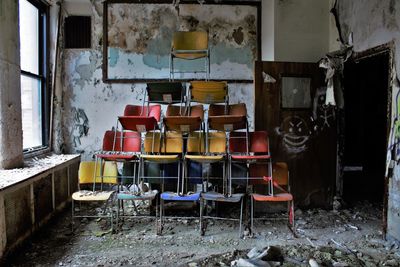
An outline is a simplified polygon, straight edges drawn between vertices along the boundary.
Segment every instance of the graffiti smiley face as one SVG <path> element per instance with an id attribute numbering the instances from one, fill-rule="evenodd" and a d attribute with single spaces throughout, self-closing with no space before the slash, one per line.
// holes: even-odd
<path id="1" fill-rule="evenodd" d="M 295 154 L 304 152 L 307 148 L 307 144 L 310 137 L 311 133 L 306 121 L 302 118 L 298 116 L 287 116 L 283 121 L 277 133 L 282 136 L 282 140 L 284 147 L 287 152 L 291 154 Z"/>

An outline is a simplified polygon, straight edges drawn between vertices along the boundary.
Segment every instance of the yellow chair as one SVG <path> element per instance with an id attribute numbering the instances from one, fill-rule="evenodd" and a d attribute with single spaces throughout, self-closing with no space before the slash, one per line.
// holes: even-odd
<path id="1" fill-rule="evenodd" d="M 183 138 L 181 132 L 168 131 L 162 134 L 158 132 L 147 132 L 144 144 L 144 152 L 140 157 L 140 172 L 139 177 L 143 180 L 147 180 L 151 183 L 161 183 L 160 207 L 159 220 L 156 221 L 157 234 L 161 234 L 163 221 L 164 202 L 163 195 L 164 194 L 180 196 L 183 189 L 183 185 L 181 186 L 180 178 L 181 168 L 181 163 L 183 151 Z M 159 166 L 160 170 L 155 171 L 159 174 L 155 176 L 145 176 L 145 163 L 151 164 L 155 164 Z M 177 164 L 177 175 L 172 177 L 166 175 L 166 170 L 169 164 Z M 164 192 L 164 183 L 171 183 L 176 185 L 176 192 Z M 151 172 L 149 166 L 147 166 L 147 173 Z"/>
<path id="2" fill-rule="evenodd" d="M 219 103 L 225 103 L 226 106 L 229 103 L 228 88 L 227 82 L 223 81 L 190 81 L 190 101 L 195 102 L 208 104 Z"/>
<path id="3" fill-rule="evenodd" d="M 222 177 L 211 177 L 215 181 L 222 180 L 222 190 L 214 191 L 208 191 L 210 177 L 208 172 L 207 173 L 205 191 L 204 187 L 200 196 L 200 225 L 201 235 L 204 235 L 206 230 L 206 219 L 212 218 L 217 219 L 227 219 L 229 218 L 222 218 L 208 215 L 208 214 L 203 215 L 204 205 L 209 201 L 232 203 L 240 203 L 241 208 L 240 211 L 240 219 L 229 219 L 230 220 L 234 220 L 239 221 L 239 236 L 242 236 L 242 219 L 244 194 L 240 193 L 236 193 L 232 194 L 231 185 L 230 181 L 228 180 L 230 176 L 226 174 L 226 158 L 227 148 L 226 141 L 226 132 L 209 132 L 207 138 L 206 138 L 202 132 L 195 132 L 188 135 L 187 154 L 185 155 L 184 170 L 185 177 L 187 175 L 187 165 L 190 161 L 199 163 L 203 166 L 206 164 L 222 163 Z"/>
<path id="4" fill-rule="evenodd" d="M 176 58 L 186 60 L 194 60 L 202 58 L 206 59 L 205 60 L 205 66 L 204 70 L 193 71 L 194 73 L 198 72 L 202 72 L 206 73 L 206 80 L 209 80 L 210 70 L 210 55 L 208 43 L 208 33 L 204 31 L 179 31 L 174 33 L 171 47 L 170 60 L 170 79 L 174 81 L 174 73 L 184 73 L 181 71 L 176 71 L 174 67 L 174 59 Z"/>
<path id="5" fill-rule="evenodd" d="M 111 230 L 113 230 L 113 218 L 112 207 L 107 206 L 111 200 L 112 202 L 112 197 L 115 192 L 112 188 L 117 185 L 117 176 L 118 174 L 116 162 L 112 161 L 107 161 L 103 163 L 98 163 L 94 161 L 84 161 L 80 163 L 78 175 L 79 179 L 79 191 L 72 193 L 72 230 L 74 225 L 73 219 L 77 217 L 83 217 L 110 218 Z M 91 214 L 90 213 L 82 215 L 81 214 L 75 215 L 75 201 L 80 203 L 85 202 L 87 203 L 92 202 L 104 202 L 103 211 L 101 215 Z M 109 185 L 111 190 L 102 190 L 106 183 Z M 83 190 L 80 188 L 85 187 L 92 187 L 92 190 Z M 99 186 L 101 190 L 97 190 Z"/>

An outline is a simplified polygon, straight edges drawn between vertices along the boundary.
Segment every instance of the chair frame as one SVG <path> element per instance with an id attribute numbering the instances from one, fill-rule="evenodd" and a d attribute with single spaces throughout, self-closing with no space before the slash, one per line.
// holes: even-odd
<path id="1" fill-rule="evenodd" d="M 287 171 L 287 190 L 281 187 L 274 179 L 274 175 L 268 176 L 263 176 L 263 180 L 267 183 L 269 192 L 267 196 L 271 197 L 272 199 L 276 196 L 274 193 L 273 188 L 275 187 L 283 193 L 289 194 L 291 196 L 291 200 L 281 200 L 257 201 L 260 202 L 288 202 L 287 206 L 288 214 L 287 221 L 288 219 L 288 226 L 291 231 L 296 238 L 297 236 L 295 226 L 294 202 L 293 196 L 290 192 L 290 175 L 288 167 L 287 169 L 287 164 L 285 164 Z M 258 218 L 254 218 L 254 202 L 256 201 L 254 198 L 254 193 L 250 193 L 251 213 L 251 231 L 254 232 L 254 219 L 261 220 L 267 220 L 271 218 L 262 217 Z M 273 164 L 273 169 L 275 165 L 282 162 L 278 162 Z"/>
<path id="2" fill-rule="evenodd" d="M 112 233 L 114 229 L 113 224 L 113 204 L 112 206 L 113 197 L 116 191 L 112 190 L 113 191 L 104 191 L 110 194 L 108 198 L 104 200 L 81 200 L 76 199 L 72 196 L 72 200 L 71 207 L 72 205 L 71 220 L 71 227 L 73 233 L 74 231 L 74 218 L 110 218 L 110 229 Z M 81 207 L 81 202 L 104 202 L 103 214 L 108 211 L 110 215 L 75 215 L 75 202 L 79 202 Z M 103 191 L 103 186 L 104 180 L 103 169 L 105 166 L 100 158 L 100 171 L 98 176 L 97 173 L 97 164 L 98 166 L 97 159 L 94 163 L 93 184 L 91 193 L 92 192 L 94 193 Z M 98 177 L 101 177 L 100 191 L 96 191 L 96 181 Z M 82 183 L 78 182 L 78 191 L 74 193 L 82 192 L 81 187 Z M 111 207 L 108 206 L 111 201 Z M 118 185 L 117 181 L 114 185 Z M 81 162 L 80 168 L 83 163 Z M 114 178 L 117 179 L 117 177 Z"/>
<path id="3" fill-rule="evenodd" d="M 205 73 L 206 75 L 205 79 L 207 82 L 210 78 L 210 52 L 209 45 L 207 45 L 207 49 L 198 49 L 200 50 L 192 49 L 180 49 L 178 50 L 174 48 L 174 44 L 172 43 L 171 47 L 169 64 L 170 70 L 170 81 L 174 81 L 175 79 L 175 73 Z M 188 71 L 175 71 L 174 62 L 175 57 L 184 60 L 194 60 L 204 58 L 204 70 L 194 71 L 196 70 Z M 177 54 L 197 54 L 202 55 L 200 54 L 205 54 L 205 56 L 190 58 L 186 58 L 177 56 Z M 190 31 L 186 32 L 177 32 L 180 33 L 194 33 Z M 208 42 L 208 32 L 206 32 L 207 34 L 207 44 Z"/>

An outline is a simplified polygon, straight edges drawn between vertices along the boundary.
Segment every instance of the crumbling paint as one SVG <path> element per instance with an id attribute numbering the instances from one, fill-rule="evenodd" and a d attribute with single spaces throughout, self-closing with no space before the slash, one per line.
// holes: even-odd
<path id="1" fill-rule="evenodd" d="M 71 135 L 73 136 L 74 145 L 77 146 L 81 145 L 80 138 L 84 136 L 87 136 L 89 129 L 89 121 L 83 109 L 77 109 L 73 108 L 72 113 L 74 117 L 74 124 Z"/>
<path id="2" fill-rule="evenodd" d="M 62 57 L 59 78 L 59 85 L 63 91 L 56 93 L 55 106 L 58 120 L 60 120 L 60 124 L 56 124 L 54 130 L 57 134 L 54 141 L 58 150 L 68 153 L 82 153 L 82 160 L 89 160 L 93 158 L 93 154 L 101 149 L 103 135 L 105 131 L 116 127 L 117 116 L 122 115 L 126 104 L 142 105 L 147 85 L 143 83 L 125 84 L 103 83 L 101 63 L 102 59 L 102 46 L 96 41 L 93 48 L 89 50 L 78 50 L 70 49 L 62 50 Z M 248 109 L 250 129 L 253 129 L 254 97 L 253 84 L 241 84 L 229 83 L 229 89 L 230 103 L 245 102 Z M 92 1 L 94 18 L 93 25 L 93 40 L 101 40 L 102 34 L 102 20 L 100 11 L 101 1 Z M 144 66 L 145 64 L 127 56 L 120 51 L 117 59 L 118 63 L 124 62 L 125 65 Z M 231 63 L 226 62 L 221 66 L 225 72 L 231 69 Z M 138 25 L 139 26 L 149 22 L 145 21 Z M 153 61 L 163 59 L 155 57 Z M 165 48 L 171 49 L 167 44 Z M 251 54 L 251 50 L 245 53 Z"/>
<path id="3" fill-rule="evenodd" d="M 111 4 L 108 8 L 109 12 L 108 17 L 108 41 L 109 45 L 108 50 L 109 55 L 108 62 L 108 78 L 169 78 L 169 63 L 172 39 L 174 31 L 201 30 L 209 32 L 211 78 L 217 79 L 252 79 L 252 73 L 253 63 L 257 56 L 256 25 L 256 8 L 249 6 L 240 6 L 224 5 L 220 6 L 192 5 L 180 5 L 180 16 L 177 16 L 176 11 L 170 4 Z M 177 60 L 174 68 L 183 71 L 189 71 L 199 69 L 204 69 L 204 59 L 181 62 Z M 214 9 L 224 9 L 224 17 Z M 180 78 L 193 77 L 182 73 Z"/>

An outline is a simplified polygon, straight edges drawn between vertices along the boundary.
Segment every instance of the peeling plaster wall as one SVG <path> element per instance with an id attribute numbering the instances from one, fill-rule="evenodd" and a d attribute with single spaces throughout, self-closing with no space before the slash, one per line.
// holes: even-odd
<path id="1" fill-rule="evenodd" d="M 316 62 L 326 54 L 329 49 L 329 1 L 325 0 L 303 0 L 299 1 L 293 0 L 276 0 L 275 7 L 275 61 L 305 62 Z"/>
<path id="2" fill-rule="evenodd" d="M 0 40 L 0 168 L 10 168 L 19 167 L 23 164 L 22 143 L 21 99 L 20 76 L 20 61 L 19 28 L 18 1 L 12 0 L 0 0 L 0 31 L 1 35 Z"/>
<path id="3" fill-rule="evenodd" d="M 341 37 L 344 42 L 353 45 L 354 51 L 359 52 L 393 41 L 394 41 L 395 49 L 394 61 L 395 65 L 395 73 L 397 77 L 393 77 L 392 82 L 392 125 L 393 125 L 396 118 L 399 119 L 400 113 L 396 104 L 398 101 L 399 86 L 398 79 L 400 75 L 400 1 L 394 0 L 364 0 L 356 1 L 338 0 L 336 6 L 340 28 Z M 390 178 L 388 188 L 388 236 L 400 240 L 400 166 L 397 161 L 394 167 L 394 175 Z M 391 137 L 389 143 L 390 147 L 394 142 L 393 136 L 399 133 L 397 128 L 392 126 Z M 388 149 L 388 164 L 390 159 L 390 149 Z M 396 155 L 397 159 L 400 156 Z"/>
<path id="4" fill-rule="evenodd" d="M 69 153 L 82 153 L 82 160 L 92 159 L 93 152 L 100 150 L 104 132 L 116 125 L 117 116 L 123 113 L 125 105 L 130 104 L 142 105 L 146 84 L 142 83 L 130 84 L 106 84 L 102 82 L 102 47 L 100 41 L 102 37 L 102 5 L 100 1 L 95 1 L 91 4 L 91 13 L 86 15 L 92 16 L 92 49 L 88 50 L 78 49 L 63 49 L 62 54 L 63 69 L 58 81 L 62 90 L 56 93 L 57 102 L 56 112 L 56 119 L 59 127 L 55 126 L 55 149 Z M 230 103 L 246 102 L 249 115 L 250 127 L 253 128 L 254 106 L 254 84 L 229 84 Z M 74 15 L 77 8 L 74 3 L 67 3 L 66 12 L 70 15 Z"/>

